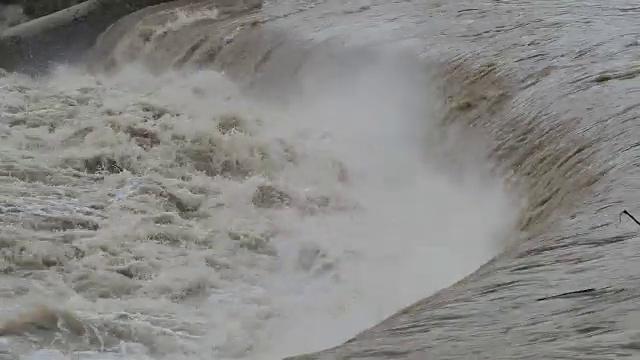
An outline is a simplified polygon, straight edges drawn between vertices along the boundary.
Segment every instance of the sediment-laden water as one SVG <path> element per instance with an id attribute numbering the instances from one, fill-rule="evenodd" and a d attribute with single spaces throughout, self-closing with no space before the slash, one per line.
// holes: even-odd
<path id="1" fill-rule="evenodd" d="M 43 78 L 3 72 L 0 79 L 0 244 L 2 252 L 0 290 L 0 351 L 5 358 L 170 359 L 276 359 L 306 353 L 298 359 L 613 359 L 638 357 L 640 338 L 637 225 L 620 211 L 638 214 L 636 139 L 639 97 L 640 9 L 631 0 L 610 3 L 575 1 L 446 2 L 421 0 L 400 2 L 308 2 L 240 3 L 182 2 L 125 17 L 101 36 L 86 66 L 60 66 Z"/>

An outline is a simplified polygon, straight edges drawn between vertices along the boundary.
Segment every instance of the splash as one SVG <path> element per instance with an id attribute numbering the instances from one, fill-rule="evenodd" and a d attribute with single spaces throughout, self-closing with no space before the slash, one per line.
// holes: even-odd
<path id="1" fill-rule="evenodd" d="M 419 298 L 454 283 L 493 256 L 516 220 L 517 211 L 499 178 L 485 176 L 483 163 L 468 163 L 463 177 L 454 178 L 429 152 L 428 134 L 437 130 L 442 101 L 420 66 L 400 59 L 379 56 L 368 61 L 313 61 L 301 73 L 302 90 L 285 104 L 246 95 L 235 84 L 215 71 L 183 71 L 154 76 L 132 66 L 112 77 L 86 75 L 83 71 L 63 68 L 50 77 L 36 80 L 13 74 L 3 78 L 3 168 L 3 199 L 17 216 L 5 218 L 3 228 L 13 239 L 4 245 L 8 289 L 17 286 L 23 291 L 6 295 L 5 310 L 25 314 L 18 318 L 5 313 L 4 332 L 12 335 L 7 349 L 20 354 L 30 344 L 50 349 L 30 357 L 74 354 L 104 359 L 97 349 L 114 356 L 161 358 L 270 359 L 320 349 L 345 340 Z M 34 310 L 45 298 L 54 299 L 57 306 Z M 24 196 L 16 201 L 15 192 L 22 187 Z"/>

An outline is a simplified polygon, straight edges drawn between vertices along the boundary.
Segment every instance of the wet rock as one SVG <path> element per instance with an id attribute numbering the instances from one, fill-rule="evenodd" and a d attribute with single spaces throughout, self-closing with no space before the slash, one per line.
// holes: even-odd
<path id="1" fill-rule="evenodd" d="M 55 60 L 74 62 L 83 61 L 83 57 L 77 55 L 84 53 L 94 45 L 97 37 L 115 21 L 126 15 L 149 6 L 165 3 L 172 0 L 113 0 L 109 1 L 91 0 L 87 1 L 77 0 L 62 0 L 58 1 L 36 0 L 14 0 L 12 3 L 22 6 L 25 14 L 36 21 L 31 20 L 10 28 L 0 35 L 0 66 L 6 69 L 32 73 L 39 73 L 46 72 Z M 68 11 L 58 12 L 76 4 L 80 7 Z M 41 20 L 37 18 L 50 15 L 50 17 Z M 67 41 L 72 37 L 74 41 Z"/>
<path id="2" fill-rule="evenodd" d="M 55 1 L 39 0 L 11 0 L 12 3 L 21 7 L 23 14 L 30 18 L 36 18 L 47 15 L 54 12 L 64 9 L 71 6 L 78 4 L 86 0 L 59 0 Z"/>

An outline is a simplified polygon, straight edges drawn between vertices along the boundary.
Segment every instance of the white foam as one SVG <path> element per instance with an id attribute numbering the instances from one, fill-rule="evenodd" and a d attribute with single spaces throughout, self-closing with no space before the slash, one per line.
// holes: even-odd
<path id="1" fill-rule="evenodd" d="M 125 208 L 110 207 L 111 220 L 104 222 L 96 241 L 125 243 L 164 267 L 136 298 L 100 300 L 95 304 L 76 297 L 66 302 L 85 317 L 106 321 L 117 312 L 129 313 L 141 329 L 153 328 L 158 336 L 173 336 L 180 346 L 163 348 L 164 354 L 151 354 L 114 349 L 113 358 L 180 358 L 269 360 L 338 344 L 403 307 L 465 276 L 494 255 L 498 248 L 497 239 L 510 228 L 515 212 L 499 180 L 479 176 L 471 164 L 466 179 L 452 179 L 445 170 L 431 161 L 425 145 L 425 133 L 434 130 L 439 109 L 427 78 L 421 75 L 419 68 L 391 59 L 370 63 L 356 62 L 338 70 L 335 63 L 320 62 L 306 68 L 302 80 L 306 87 L 289 108 L 243 99 L 231 83 L 212 72 L 175 73 L 155 78 L 138 70 L 129 70 L 110 79 L 97 80 L 72 70 L 61 70 L 49 83 L 39 85 L 39 91 L 52 94 L 75 94 L 78 88 L 92 86 L 95 103 L 74 110 L 87 121 L 103 127 L 104 108 L 121 111 L 134 119 L 140 111 L 140 98 L 181 114 L 162 119 L 184 133 L 205 133 L 215 128 L 215 114 L 234 111 L 249 122 L 250 136 L 235 139 L 239 155 L 255 144 L 268 144 L 273 151 L 270 163 L 258 164 L 270 173 L 238 180 L 196 175 L 190 182 L 209 189 L 202 209 L 209 217 L 181 222 L 181 230 L 200 239 L 216 238 L 210 249 L 228 268 L 213 272 L 202 264 L 202 250 L 170 247 L 149 242 L 138 246 L 133 237 L 143 225 L 140 215 L 130 215 Z M 133 205 L 137 201 L 134 192 L 150 179 L 184 186 L 179 180 L 158 178 L 166 157 L 177 151 L 167 144 L 159 153 L 140 153 L 139 167 L 148 169 L 139 177 L 118 175 L 108 176 L 95 192 L 111 193 L 115 184 L 125 184 L 105 198 L 113 203 Z M 297 200 L 318 195 L 327 196 L 330 206 L 304 211 L 297 208 L 274 210 L 257 209 L 250 201 L 256 187 L 268 178 Z M 259 234 L 271 231 L 277 257 L 232 248 L 215 236 L 231 230 Z M 182 289 L 195 282 L 214 287 L 204 301 L 174 304 L 160 299 L 163 289 Z M 180 324 L 161 331 L 151 318 L 166 315 Z M 281 139 L 295 151 L 296 162 L 290 162 L 281 157 Z M 30 355 L 29 359 L 59 359 L 59 352 L 43 350 Z M 108 359 L 105 354 L 82 353 L 82 359 Z M 145 210 L 160 213 L 166 210 L 146 202 Z M 346 180 L 335 167 L 340 161 L 346 169 Z M 197 87 L 206 94 L 203 98 L 188 92 Z M 336 69 L 338 77 L 327 75 Z"/>

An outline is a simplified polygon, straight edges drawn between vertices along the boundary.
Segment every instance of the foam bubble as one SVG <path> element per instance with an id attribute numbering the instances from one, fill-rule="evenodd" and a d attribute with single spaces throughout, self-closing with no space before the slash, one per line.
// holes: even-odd
<path id="1" fill-rule="evenodd" d="M 22 182 L 5 182 L 0 193 L 20 210 L 19 224 L 31 223 L 31 228 L 2 224 L 22 237 L 44 240 L 11 244 L 15 280 L 27 287 L 26 293 L 9 295 L 6 307 L 19 302 L 29 305 L 51 298 L 86 329 L 75 335 L 58 324 L 36 338 L 22 338 L 56 350 L 31 355 L 55 358 L 57 351 L 87 355 L 103 347 L 117 358 L 143 356 L 158 358 L 270 359 L 335 345 L 414 301 L 448 285 L 477 268 L 499 250 L 496 240 L 512 227 L 515 212 L 499 180 L 480 175 L 482 164 L 469 164 L 465 179 L 454 178 L 429 154 L 426 134 L 436 130 L 439 101 L 421 67 L 393 57 L 375 62 L 349 57 L 347 62 L 312 61 L 301 73 L 302 90 L 288 106 L 246 97 L 228 80 L 213 71 L 175 72 L 156 77 L 132 68 L 110 78 L 93 77 L 73 69 L 61 69 L 49 79 L 4 78 L 2 91 L 15 101 L 3 107 L 3 120 L 12 124 L 8 138 L 0 146 L 14 177 L 21 177 Z M 15 201 L 16 188 L 27 182 L 30 190 Z M 23 279 L 28 264 L 41 275 Z M 49 342 L 48 332 L 58 333 L 56 342 Z M 40 212 L 56 214 L 42 220 Z M 56 194 L 52 203 L 41 199 Z M 64 314 L 52 308 L 46 314 Z M 98 352 L 88 358 L 105 358 Z"/>

